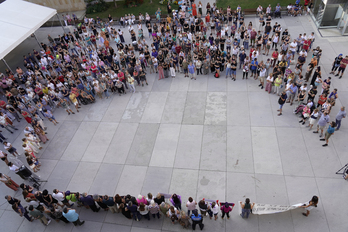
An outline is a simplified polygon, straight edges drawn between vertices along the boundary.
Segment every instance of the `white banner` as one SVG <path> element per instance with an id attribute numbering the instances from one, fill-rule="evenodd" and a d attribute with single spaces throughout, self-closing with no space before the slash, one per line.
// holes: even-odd
<path id="1" fill-rule="evenodd" d="M 304 204 L 305 203 L 300 203 L 293 205 L 289 206 L 283 205 L 265 204 L 259 203 L 255 203 L 252 210 L 252 214 L 262 215 L 265 214 L 272 214 L 279 213 L 291 210 L 298 208 Z M 241 213 L 242 210 L 240 204 L 240 200 L 239 202 L 239 212 Z"/>

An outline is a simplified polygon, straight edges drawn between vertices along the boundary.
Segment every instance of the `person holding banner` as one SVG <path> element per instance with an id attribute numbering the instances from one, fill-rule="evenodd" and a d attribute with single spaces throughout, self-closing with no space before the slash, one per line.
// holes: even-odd
<path id="1" fill-rule="evenodd" d="M 230 218 L 229 213 L 230 212 L 231 212 L 234 206 L 233 202 L 232 205 L 233 203 L 232 208 L 230 206 L 228 202 L 227 202 L 223 204 L 220 209 L 222 212 L 222 220 L 224 217 L 226 213 L 228 219 Z"/>
<path id="2" fill-rule="evenodd" d="M 240 204 L 242 209 L 242 213 L 239 215 L 243 218 L 248 218 L 250 214 L 253 207 L 254 207 L 255 203 L 251 204 L 250 203 L 250 199 L 248 198 L 246 198 L 244 205 L 241 201 Z"/>
<path id="3" fill-rule="evenodd" d="M 309 216 L 311 210 L 316 207 L 317 207 L 318 201 L 318 197 L 314 195 L 311 200 L 310 200 L 308 205 L 305 204 L 299 207 L 304 208 L 306 209 L 306 213 L 301 213 L 305 216 L 308 217 L 308 214 Z"/>

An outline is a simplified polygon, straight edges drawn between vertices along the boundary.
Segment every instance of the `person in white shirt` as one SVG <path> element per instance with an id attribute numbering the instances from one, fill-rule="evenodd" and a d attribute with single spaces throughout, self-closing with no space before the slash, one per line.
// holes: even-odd
<path id="1" fill-rule="evenodd" d="M 307 56 L 307 52 L 303 49 L 299 54 L 299 56 L 302 56 L 303 53 L 306 58 Z"/>
<path id="2" fill-rule="evenodd" d="M 307 92 L 307 84 L 305 83 L 300 87 L 300 91 L 304 91 Z"/>
<path id="3" fill-rule="evenodd" d="M 272 10 L 271 5 L 269 5 L 266 9 L 266 14 L 269 15 L 271 14 L 271 8 Z"/>
<path id="4" fill-rule="evenodd" d="M 132 33 L 130 32 L 134 30 L 134 29 L 132 25 L 130 24 L 128 28 L 129 33 Z"/>
<path id="5" fill-rule="evenodd" d="M 293 42 L 290 43 L 290 50 L 292 54 L 292 60 L 294 60 L 294 56 L 296 52 L 297 44 L 296 40 L 294 38 Z"/>
<path id="6" fill-rule="evenodd" d="M 69 207 L 73 206 L 75 204 L 70 205 L 68 200 L 65 198 L 65 194 L 64 193 L 59 191 L 58 189 L 54 189 L 52 195 L 52 197 L 58 201 L 63 203 L 65 205 Z M 60 206 L 64 206 L 62 205 L 58 203 Z"/>
<path id="7" fill-rule="evenodd" d="M 197 202 L 196 202 L 191 198 L 193 197 L 189 197 L 187 202 L 186 204 L 187 210 L 188 210 L 187 214 L 189 217 L 192 210 L 196 209 Z"/>
<path id="8" fill-rule="evenodd" d="M 262 14 L 263 10 L 263 8 L 260 4 L 258 8 L 257 7 L 257 12 L 258 14 Z"/>
<path id="9" fill-rule="evenodd" d="M 267 71 L 265 67 L 266 66 L 262 66 L 259 77 L 260 81 L 260 83 L 259 88 L 260 86 L 262 90 L 264 88 L 264 84 L 266 72 Z"/>
<path id="10" fill-rule="evenodd" d="M 274 80 L 274 78 L 272 74 L 268 76 L 266 80 L 266 84 L 265 91 L 268 91 L 270 95 L 272 88 L 272 84 Z"/>
<path id="11" fill-rule="evenodd" d="M 211 206 L 211 211 L 214 216 L 214 219 L 217 220 L 219 211 L 219 207 L 214 201 Z M 210 216 L 210 219 L 212 219 L 212 216 Z"/>
<path id="12" fill-rule="evenodd" d="M 311 34 L 311 35 L 308 36 L 308 39 L 312 40 L 311 41 L 309 48 L 311 49 L 313 44 L 315 40 L 315 36 L 313 31 Z"/>

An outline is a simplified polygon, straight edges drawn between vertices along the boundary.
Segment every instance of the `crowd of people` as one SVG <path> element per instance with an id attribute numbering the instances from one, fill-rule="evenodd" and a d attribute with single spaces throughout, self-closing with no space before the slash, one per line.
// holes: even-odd
<path id="1" fill-rule="evenodd" d="M 323 78 L 319 64 L 323 52 L 320 47 L 314 46 L 315 34 L 306 32 L 295 36 L 274 21 L 274 17 L 281 17 L 279 4 L 272 13 L 270 5 L 264 12 L 262 6 L 257 9 L 258 26 L 246 21 L 239 5 L 235 11 L 229 7 L 225 10 L 216 8 L 215 3 L 206 5 L 206 13 L 203 17 L 202 3 L 193 1 L 180 1 L 178 10 L 172 10 L 168 4 L 168 17 L 162 18 L 160 8 L 156 13 L 156 22 L 153 22 L 148 14 L 140 14 L 137 21 L 135 16 L 128 15 L 120 19 L 120 26 L 113 25 L 114 21 L 110 15 L 106 23 L 99 19 L 85 19 L 74 31 L 55 38 L 48 35 L 49 44 L 41 43 L 41 51 L 34 50 L 23 57 L 24 70 L 17 66 L 15 74 L 7 69 L 5 74 L 0 74 L 0 89 L 7 98 L 7 102 L 0 103 L 0 125 L 10 133 L 18 129 L 12 124 L 15 120 L 20 121 L 23 117 L 29 125 L 24 129 L 23 148 L 27 163 L 34 173 L 39 171 L 40 163 L 35 155 L 41 150 L 41 143 L 48 141 L 44 119 L 58 125 L 53 113 L 56 108 L 63 108 L 69 115 L 78 113 L 81 106 L 94 103 L 97 99 L 109 98 L 113 94 L 135 93 L 136 89 L 148 84 L 146 72 L 158 74 L 158 79 L 182 77 L 197 80 L 200 75 L 209 75 L 219 78 L 231 78 L 231 80 L 254 78 L 261 89 L 279 96 L 279 117 L 283 114 L 282 109 L 285 103 L 296 104 L 294 112 L 301 115 L 300 123 L 304 124 L 308 121 L 309 131 L 318 120 L 316 133 L 320 133 L 321 140 L 326 140 L 325 147 L 331 135 L 340 128 L 341 120 L 346 117 L 345 107 L 341 108 L 334 122 L 330 122 L 330 113 L 338 97 L 338 89 L 330 89 L 331 77 Z M 174 222 L 178 221 L 187 229 L 190 225 L 189 217 L 193 227 L 197 224 L 203 229 L 203 216 L 208 215 L 216 220 L 219 210 L 228 218 L 234 204 L 213 202 L 199 201 L 200 215 L 196 209 L 197 203 L 190 197 L 187 203 L 187 214 L 181 208 L 181 199 L 179 195 L 173 194 L 170 198 L 172 205 L 166 202 L 162 193 L 155 197 L 150 194 L 136 198 L 131 196 L 105 196 L 63 192 L 56 189 L 50 195 L 47 190 L 34 192 L 30 186 L 21 185 L 28 208 L 22 206 L 20 200 L 6 196 L 15 211 L 29 220 L 39 219 L 47 226 L 51 220 L 46 215 L 53 219 L 83 225 L 73 208 L 71 202 L 98 212 L 100 208 L 114 212 L 121 212 L 126 218 L 138 220 L 142 217 L 150 220 L 150 215 L 160 217 L 160 211 Z M 341 78 L 348 63 L 348 57 L 341 54 L 333 62 L 332 74 Z M 303 9 L 298 1 L 293 5 L 288 5 L 288 15 L 297 16 L 310 9 L 309 1 L 305 1 Z M 0 140 L 9 154 L 16 158 L 19 154 L 0 132 Z M 19 186 L 7 175 L 1 173 L 0 180 L 13 190 L 17 190 Z M 242 205 L 242 217 L 248 217 L 253 206 L 248 199 Z M 7 153 L 0 150 L 0 157 L 15 173 L 19 168 L 7 159 Z M 124 33 L 129 33 L 130 41 L 126 42 Z M 328 124 L 325 137 L 322 136 Z M 147 29 L 147 36 L 142 28 Z"/>
<path id="2" fill-rule="evenodd" d="M 53 220 L 68 223 L 72 222 L 76 226 L 84 225 L 84 221 L 80 221 L 79 216 L 73 206 L 78 207 L 83 207 L 99 213 L 100 209 L 114 213 L 120 213 L 128 219 L 138 221 L 142 219 L 152 220 L 159 219 L 163 216 L 169 218 L 174 225 L 177 221 L 184 228 L 189 228 L 192 226 L 193 231 L 198 224 L 201 230 L 204 228 L 203 220 L 204 216 L 216 220 L 220 211 L 222 220 L 225 216 L 230 220 L 230 213 L 236 205 L 233 203 L 214 201 L 202 199 L 198 203 L 190 196 L 185 205 L 187 210 L 183 210 L 181 196 L 175 193 L 171 195 L 159 193 L 154 197 L 151 193 L 147 193 L 147 197 L 140 195 L 136 197 L 129 195 L 121 196 L 117 194 L 113 196 L 83 193 L 67 191 L 60 191 L 54 188 L 51 194 L 46 189 L 42 191 L 37 191 L 31 186 L 23 183 L 19 186 L 13 181 L 14 190 L 21 187 L 23 197 L 26 205 L 24 206 L 21 200 L 6 194 L 5 198 L 15 212 L 17 212 L 21 217 L 25 217 L 28 221 L 33 222 L 35 219 L 40 221 L 47 226 Z M 246 198 L 244 203 L 240 202 L 240 206 L 242 210 L 241 217 L 248 218 L 255 203 L 251 203 L 249 198 Z M 2 173 L 1 177 L 10 178 Z"/>

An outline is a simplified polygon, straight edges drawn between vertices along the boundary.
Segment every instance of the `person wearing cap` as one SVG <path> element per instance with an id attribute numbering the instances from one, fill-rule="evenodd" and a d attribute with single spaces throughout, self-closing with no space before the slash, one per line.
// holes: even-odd
<path id="1" fill-rule="evenodd" d="M 342 59 L 340 63 L 340 65 L 338 69 L 338 73 L 334 76 L 339 76 L 339 79 L 341 79 L 345 70 L 346 67 L 348 63 L 348 55 L 346 55 L 345 58 Z M 341 76 L 340 74 L 341 72 Z"/>

